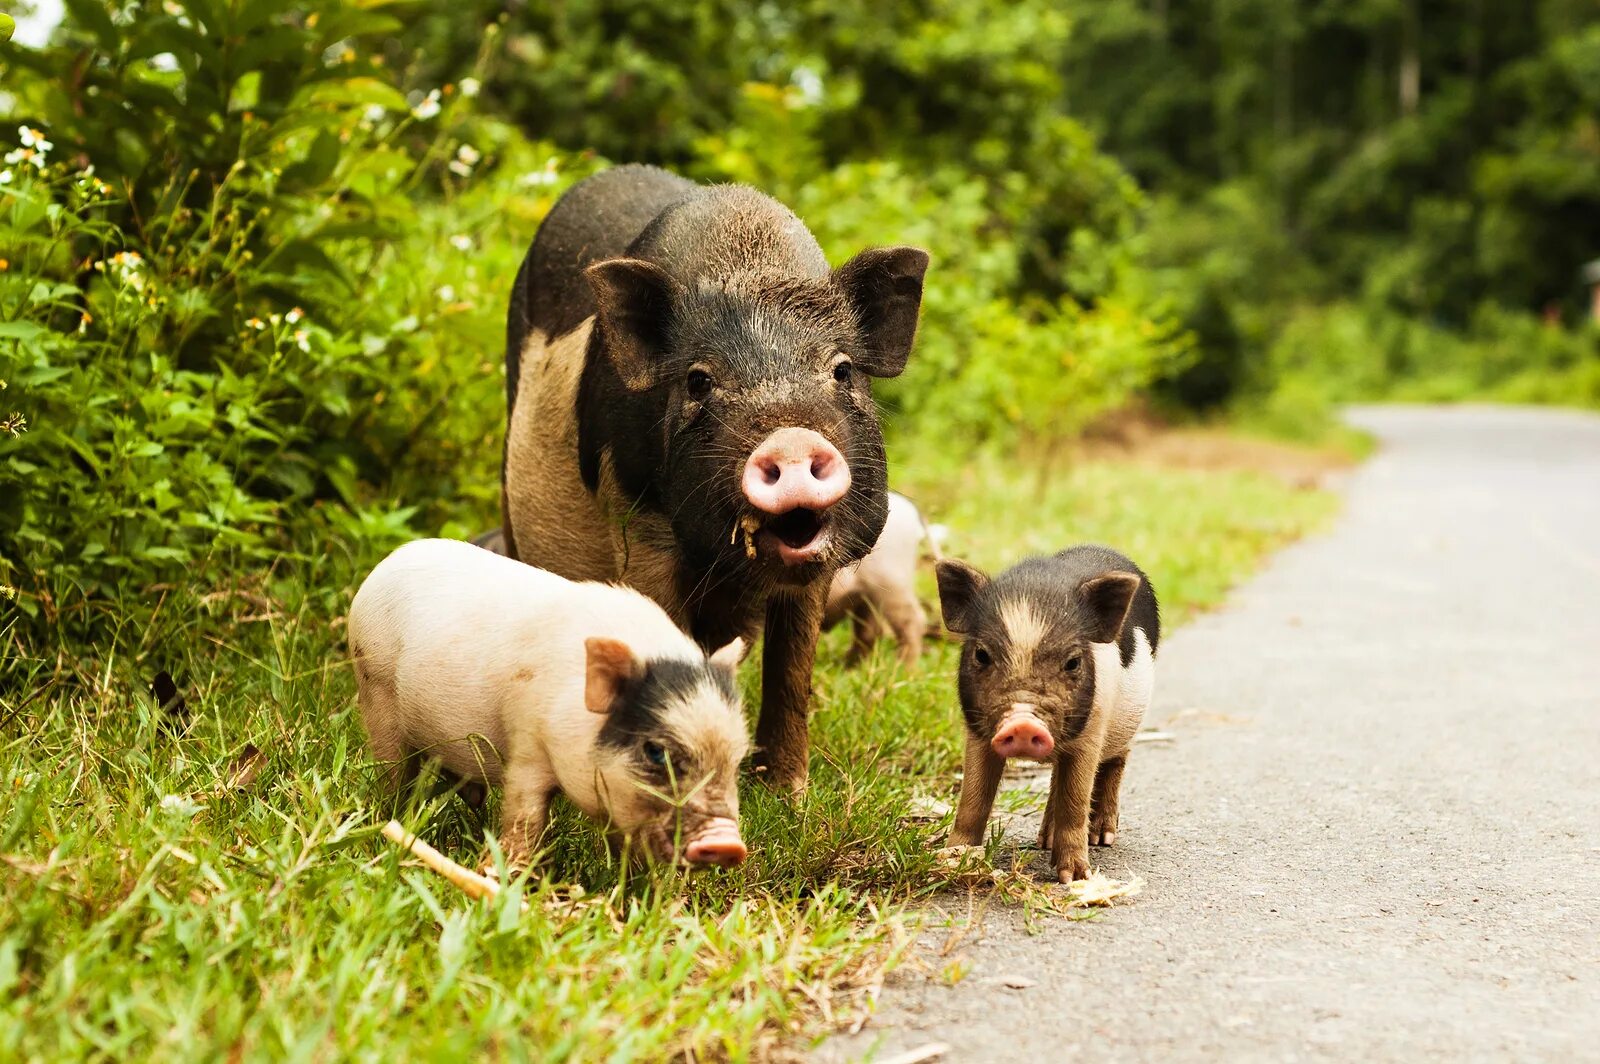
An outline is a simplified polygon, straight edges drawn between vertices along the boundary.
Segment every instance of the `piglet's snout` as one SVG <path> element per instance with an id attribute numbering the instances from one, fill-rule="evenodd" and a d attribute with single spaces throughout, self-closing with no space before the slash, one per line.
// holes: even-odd
<path id="1" fill-rule="evenodd" d="M 1013 705 L 1001 723 L 990 744 L 995 753 L 1005 758 L 1018 757 L 1034 759 L 1043 759 L 1051 754 L 1054 744 L 1051 734 L 1035 714 L 1033 706 L 1019 703 Z"/>
<path id="2" fill-rule="evenodd" d="M 744 496 L 753 507 L 768 514 L 781 515 L 801 508 L 822 511 L 840 501 L 850 489 L 851 477 L 848 464 L 835 446 L 814 430 L 788 426 L 773 432 L 749 456 L 742 477 L 741 485 Z"/>
<path id="3" fill-rule="evenodd" d="M 730 818 L 718 818 L 710 819 L 687 845 L 684 852 L 685 858 L 690 864 L 732 867 L 743 863 L 747 856 L 747 848 L 740 837 L 737 822 Z"/>

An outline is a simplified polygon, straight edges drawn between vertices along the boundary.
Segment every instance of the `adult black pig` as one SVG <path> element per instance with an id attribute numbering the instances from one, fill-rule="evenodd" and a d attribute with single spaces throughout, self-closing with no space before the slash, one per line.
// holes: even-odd
<path id="1" fill-rule="evenodd" d="M 900 374 L 913 346 L 928 255 L 910 246 L 866 250 L 832 271 L 806 226 L 784 206 L 747 186 L 701 186 L 651 166 L 623 166 L 592 177 L 569 189 L 548 215 L 522 264 L 512 292 L 507 334 L 508 430 L 503 471 L 504 547 L 514 557 L 573 579 L 622 581 L 650 595 L 705 648 L 765 631 L 763 699 L 756 733 L 756 765 L 774 785 L 797 791 L 806 781 L 812 667 L 825 598 L 835 570 L 866 555 L 886 522 L 885 456 L 870 380 Z"/>

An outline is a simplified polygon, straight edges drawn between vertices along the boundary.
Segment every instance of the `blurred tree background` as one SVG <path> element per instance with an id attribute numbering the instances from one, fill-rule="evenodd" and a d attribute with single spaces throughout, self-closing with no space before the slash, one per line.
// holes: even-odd
<path id="1" fill-rule="evenodd" d="M 1207 0 L 891 0 L 873 5 L 835 0 L 570 0 L 506 5 L 479 0 L 68 0 L 62 24 L 0 48 L 0 118 L 7 132 L 0 192 L 0 579 L 28 630 L 96 628 L 181 574 L 214 580 L 279 559 L 359 564 L 418 531 L 466 535 L 494 519 L 501 426 L 499 347 L 506 289 L 537 223 L 565 186 L 611 161 L 652 161 L 704 180 L 751 181 L 793 205 L 837 262 L 864 244 L 909 242 L 934 252 L 917 359 L 883 394 L 896 461 L 927 447 L 1007 445 L 1026 435 L 1066 435 L 1133 401 L 1314 435 L 1338 399 L 1491 397 L 1600 405 L 1600 333 L 1592 323 L 1581 268 L 1600 255 L 1600 23 L 1591 0 Z"/>

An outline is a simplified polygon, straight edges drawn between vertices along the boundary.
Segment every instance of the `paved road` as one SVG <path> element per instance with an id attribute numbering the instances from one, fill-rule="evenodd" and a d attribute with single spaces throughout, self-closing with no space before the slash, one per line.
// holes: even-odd
<path id="1" fill-rule="evenodd" d="M 1331 532 L 1284 551 L 1223 610 L 1182 628 L 1161 648 L 1153 722 L 1177 716 L 1171 746 L 1141 745 L 1130 760 L 1117 848 L 1099 860 L 1110 875 L 1145 879 L 1144 895 L 1090 924 L 1055 923 L 1030 938 L 1011 914 L 992 914 L 962 952 L 972 971 L 953 989 L 913 974 L 890 984 L 872 1027 L 822 1048 L 821 1059 L 852 1059 L 946 1041 L 951 1061 L 1142 1060 L 1600 1060 L 1600 418 L 1567 412 L 1477 408 L 1358 409 L 1352 419 L 1380 437 L 1381 451 L 1348 482 L 1346 512 Z M 1038 980 L 1027 990 L 998 985 L 1012 974 Z"/>

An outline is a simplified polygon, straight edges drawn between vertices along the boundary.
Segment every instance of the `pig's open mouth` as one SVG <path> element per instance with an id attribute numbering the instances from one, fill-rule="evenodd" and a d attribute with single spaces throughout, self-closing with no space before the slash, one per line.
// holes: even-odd
<path id="1" fill-rule="evenodd" d="M 829 517 L 826 512 L 800 507 L 779 515 L 751 514 L 742 519 L 738 529 L 744 532 L 747 557 L 755 557 L 759 552 L 774 556 L 786 566 L 794 566 L 822 560 L 830 541 Z"/>

